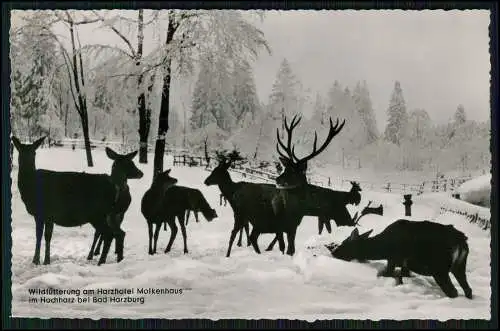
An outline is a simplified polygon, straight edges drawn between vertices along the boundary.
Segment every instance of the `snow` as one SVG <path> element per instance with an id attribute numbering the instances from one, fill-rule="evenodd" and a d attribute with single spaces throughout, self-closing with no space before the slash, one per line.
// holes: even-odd
<path id="1" fill-rule="evenodd" d="M 491 174 L 485 174 L 485 175 L 477 177 L 468 181 L 463 183 L 457 190 L 457 193 L 460 193 L 460 199 L 481 206 L 490 207 L 491 189 Z"/>
<path id="2" fill-rule="evenodd" d="M 118 264 L 111 250 L 106 264 L 97 267 L 97 257 L 92 261 L 86 261 L 94 233 L 90 225 L 73 228 L 55 227 L 51 247 L 51 265 L 34 266 L 31 262 L 35 244 L 34 219 L 27 213 L 17 190 L 17 168 L 12 172 L 12 298 L 12 317 L 69 318 L 208 318 L 216 320 L 222 318 L 283 318 L 313 321 L 319 319 L 439 319 L 490 319 L 490 233 L 467 221 L 463 216 L 451 213 L 440 213 L 440 206 L 445 202 L 455 200 L 443 194 L 423 195 L 414 198 L 412 209 L 415 220 L 427 219 L 455 226 L 469 237 L 470 252 L 467 265 L 467 277 L 474 294 L 474 300 L 466 299 L 456 280 L 451 279 L 459 291 L 459 297 L 454 299 L 447 298 L 431 277 L 417 275 L 405 279 L 403 285 L 395 286 L 393 278 L 376 278 L 377 270 L 384 266 L 384 260 L 367 263 L 346 262 L 332 258 L 323 245 L 334 241 L 341 242 L 354 228 L 333 226 L 332 234 L 317 235 L 317 218 L 305 217 L 297 232 L 295 256 L 281 255 L 276 244 L 274 252 L 264 252 L 273 235 L 262 235 L 258 241 L 263 254 L 258 255 L 243 241 L 244 248 L 234 244 L 230 258 L 225 258 L 233 217 L 230 207 L 219 206 L 219 189 L 202 184 L 209 173 L 202 168 L 172 167 L 171 176 L 179 179 L 179 184 L 199 188 L 220 217 L 208 224 L 200 214 L 200 222 L 196 223 L 192 215 L 187 228 L 189 254 L 183 254 L 180 230 L 169 255 L 163 253 L 171 232 L 161 230 L 158 242 L 158 255 L 147 255 L 148 239 L 146 223 L 140 211 L 140 201 L 150 182 L 153 162 L 137 165 L 146 174 L 142 179 L 128 181 L 134 198 L 121 227 L 126 231 L 124 260 Z M 143 297 L 143 303 L 30 303 L 29 289 L 48 287 L 59 289 L 157 288 L 182 289 L 182 293 L 139 295 L 135 293 L 133 297 Z M 95 167 L 87 169 L 83 150 L 42 149 L 37 152 L 37 164 L 39 168 L 93 172 L 110 172 L 111 162 L 100 149 L 93 151 Z M 359 229 L 361 233 L 373 229 L 374 235 L 404 214 L 403 197 L 399 194 L 364 191 L 359 210 L 371 199 L 373 205 L 384 204 L 384 216 L 368 215 L 361 219 Z M 171 167 L 172 159 L 166 156 L 165 168 Z M 233 173 L 233 180 L 242 180 L 242 176 Z M 348 206 L 352 213 L 358 209 Z M 42 261 L 44 254 L 44 244 L 42 243 Z"/>

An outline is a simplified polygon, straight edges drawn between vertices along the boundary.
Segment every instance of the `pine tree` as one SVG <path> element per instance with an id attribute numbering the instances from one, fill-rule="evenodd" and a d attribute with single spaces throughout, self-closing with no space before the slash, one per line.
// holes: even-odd
<path id="1" fill-rule="evenodd" d="M 379 134 L 378 130 L 375 116 L 368 88 L 366 81 L 363 81 L 363 84 L 357 83 L 353 93 L 353 98 L 356 104 L 357 109 L 359 114 L 365 125 L 367 132 L 367 145 L 377 140 Z"/>
<path id="2" fill-rule="evenodd" d="M 387 112 L 388 116 L 388 122 L 385 131 L 385 139 L 395 144 L 399 145 L 405 137 L 406 133 L 408 118 L 405 101 L 403 96 L 403 92 L 399 81 L 395 81 L 395 85 Z"/>
<path id="3" fill-rule="evenodd" d="M 271 114 L 275 120 L 281 121 L 286 116 L 292 116 L 298 111 L 297 106 L 299 99 L 297 94 L 298 86 L 298 81 L 293 73 L 290 65 L 286 58 L 282 61 L 275 80 L 270 97 L 269 102 Z"/>
<path id="4" fill-rule="evenodd" d="M 458 105 L 457 109 L 454 115 L 454 122 L 455 126 L 459 126 L 465 124 L 466 120 L 466 115 L 464 107 L 461 103 L 460 105 Z"/>
<path id="5" fill-rule="evenodd" d="M 234 102 L 233 113 L 235 120 L 235 125 L 240 128 L 244 126 L 245 122 L 248 122 L 249 118 L 253 120 L 258 110 L 259 101 L 257 95 L 255 82 L 250 64 L 246 61 L 243 61 L 235 66 L 233 84 L 233 100 Z"/>

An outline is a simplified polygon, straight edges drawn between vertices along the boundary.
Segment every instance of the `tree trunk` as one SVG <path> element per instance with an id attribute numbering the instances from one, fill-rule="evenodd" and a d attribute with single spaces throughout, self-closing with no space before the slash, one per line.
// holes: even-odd
<path id="1" fill-rule="evenodd" d="M 165 149 L 165 145 L 166 135 L 168 131 L 169 127 L 168 119 L 169 115 L 169 100 L 171 80 L 171 60 L 169 59 L 166 64 L 166 70 L 163 82 L 162 94 L 160 111 L 159 118 L 158 134 L 155 146 L 154 161 L 154 165 L 153 180 L 159 173 L 163 172 L 163 165 Z"/>
<path id="2" fill-rule="evenodd" d="M 171 67 L 172 61 L 169 57 L 165 64 L 163 82 L 161 104 L 159 118 L 158 134 L 155 145 L 154 161 L 153 182 L 157 174 L 163 172 L 163 166 L 165 147 L 165 141 L 169 126 L 168 122 L 169 112 L 169 102 L 171 79 Z M 178 26 L 175 16 L 174 11 L 170 9 L 168 16 L 168 24 L 166 41 L 165 46 L 168 48 L 172 41 L 176 30 Z"/>
<path id="3" fill-rule="evenodd" d="M 93 167 L 93 160 L 91 152 L 91 148 L 89 134 L 88 119 L 83 116 L 81 116 L 82 127 L 84 139 L 84 143 L 86 154 L 88 167 Z"/>

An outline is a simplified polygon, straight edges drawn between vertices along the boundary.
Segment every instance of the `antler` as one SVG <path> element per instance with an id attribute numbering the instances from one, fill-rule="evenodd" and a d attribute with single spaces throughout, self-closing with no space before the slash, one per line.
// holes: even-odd
<path id="1" fill-rule="evenodd" d="M 281 140 L 279 136 L 279 130 L 277 127 L 277 140 L 278 142 L 276 146 L 278 152 L 281 157 L 291 160 L 299 161 L 297 157 L 294 154 L 294 148 L 291 144 L 292 137 L 292 133 L 295 128 L 301 121 L 301 117 L 296 114 L 292 119 L 290 126 L 288 125 L 286 117 L 284 119 L 284 123 L 285 129 L 287 133 L 287 145 L 285 146 Z M 288 154 L 286 156 L 281 152 L 280 147 Z"/>
<path id="2" fill-rule="evenodd" d="M 358 218 L 358 213 L 357 211 L 353 218 L 354 224 L 355 227 L 358 223 L 361 217 L 368 214 L 375 214 L 383 216 L 382 215 L 383 211 L 382 207 L 383 209 L 382 203 L 379 207 L 373 208 L 368 207 L 371 205 L 372 201 L 369 201 L 368 205 L 365 207 L 363 209 Z"/>
<path id="3" fill-rule="evenodd" d="M 317 147 L 317 133 L 315 130 L 315 136 L 312 153 L 305 157 L 301 159 L 296 159 L 297 162 L 301 162 L 304 163 L 310 160 L 321 153 L 328 145 L 335 136 L 341 131 L 345 124 L 345 119 L 342 123 L 339 128 L 339 120 L 338 118 L 335 126 L 333 126 L 332 118 L 330 116 L 330 127 L 328 135 L 325 141 L 318 150 Z"/>

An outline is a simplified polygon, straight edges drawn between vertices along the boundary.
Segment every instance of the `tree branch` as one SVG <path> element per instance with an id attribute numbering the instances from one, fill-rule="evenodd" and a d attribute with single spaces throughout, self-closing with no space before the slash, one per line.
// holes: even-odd
<path id="1" fill-rule="evenodd" d="M 101 21 L 103 24 L 111 29 L 125 42 L 131 52 L 133 58 L 135 59 L 137 55 L 135 50 L 128 38 L 124 36 L 121 32 L 112 25 L 106 23 L 105 18 L 100 15 L 96 10 L 91 11 L 98 17 L 98 21 Z"/>

